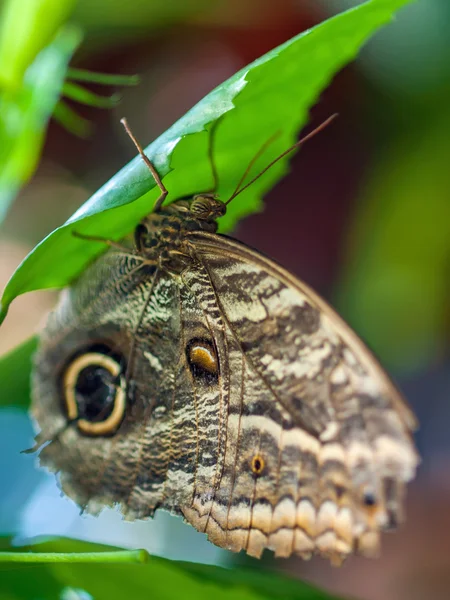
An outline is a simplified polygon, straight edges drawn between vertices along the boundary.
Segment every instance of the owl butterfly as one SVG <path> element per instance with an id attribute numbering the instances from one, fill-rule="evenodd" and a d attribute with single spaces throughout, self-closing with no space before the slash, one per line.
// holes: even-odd
<path id="1" fill-rule="evenodd" d="M 140 146 L 127 129 L 162 192 L 153 212 L 136 227 L 133 238 L 114 243 L 62 295 L 41 336 L 32 379 L 33 395 L 32 412 L 41 429 L 40 463 L 59 473 L 62 490 L 87 511 L 98 514 L 105 505 L 118 505 L 129 520 L 152 516 L 158 507 L 180 515 L 218 546 L 260 557 L 266 547 L 282 558 L 296 554 L 308 559 L 315 551 L 338 564 L 353 551 L 372 556 L 377 552 L 380 531 L 395 527 L 402 518 L 406 482 L 413 478 L 418 460 L 410 434 L 415 424 L 413 415 L 377 361 L 343 320 L 308 286 L 268 258 L 236 240 L 217 234 L 217 218 L 225 213 L 227 204 L 208 192 L 162 206 L 168 192 Z M 247 187 L 242 182 L 230 200 Z"/>

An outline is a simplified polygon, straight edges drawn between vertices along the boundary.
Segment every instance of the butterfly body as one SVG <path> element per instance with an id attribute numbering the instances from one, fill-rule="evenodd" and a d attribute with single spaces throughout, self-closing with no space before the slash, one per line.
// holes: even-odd
<path id="1" fill-rule="evenodd" d="M 216 218 L 225 212 L 224 204 L 207 194 L 176 202 L 150 215 L 137 227 L 134 236 L 96 260 L 62 296 L 41 337 L 33 379 L 33 413 L 42 430 L 41 439 L 52 440 L 40 451 L 41 463 L 60 473 L 62 489 L 87 511 L 98 512 L 106 505 L 119 504 L 127 519 L 145 518 L 161 507 L 182 516 L 218 546 L 259 556 L 268 547 L 278 556 L 321 554 L 338 563 L 354 550 L 371 555 L 377 551 L 380 531 L 401 522 L 405 483 L 413 478 L 418 460 L 411 438 L 415 420 L 392 383 L 367 349 L 337 314 L 310 288 L 269 259 L 237 241 L 217 234 Z"/>

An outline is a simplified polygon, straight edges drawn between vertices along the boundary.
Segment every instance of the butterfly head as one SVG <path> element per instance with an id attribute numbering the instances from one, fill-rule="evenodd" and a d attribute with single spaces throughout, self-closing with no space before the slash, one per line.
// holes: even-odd
<path id="1" fill-rule="evenodd" d="M 196 194 L 191 201 L 190 206 L 190 213 L 197 219 L 207 221 L 214 221 L 225 214 L 226 210 L 226 205 L 220 200 L 216 194 L 210 193 Z"/>

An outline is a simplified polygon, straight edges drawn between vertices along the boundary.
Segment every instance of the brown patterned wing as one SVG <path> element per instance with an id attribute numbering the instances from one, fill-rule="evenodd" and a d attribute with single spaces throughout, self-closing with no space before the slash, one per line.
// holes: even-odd
<path id="1" fill-rule="evenodd" d="M 296 553 L 306 557 L 316 551 L 338 562 L 354 550 L 369 555 L 377 552 L 380 530 L 392 528 L 402 519 L 405 483 L 413 478 L 419 460 L 410 435 L 415 423 L 412 413 L 374 357 L 336 313 L 308 287 L 271 261 L 234 240 L 213 234 L 194 232 L 186 240 L 196 264 L 182 273 L 183 281 L 202 308 L 204 321 L 216 337 L 220 367 L 221 395 L 219 464 L 213 480 L 197 489 L 192 507 L 181 507 L 186 518 L 216 544 L 237 551 L 243 548 L 251 555 L 260 556 L 266 546 L 281 557 Z"/>

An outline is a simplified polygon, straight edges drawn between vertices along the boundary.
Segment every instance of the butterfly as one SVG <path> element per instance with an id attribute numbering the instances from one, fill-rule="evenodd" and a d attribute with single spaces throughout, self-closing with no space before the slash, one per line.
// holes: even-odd
<path id="1" fill-rule="evenodd" d="M 242 243 L 217 233 L 217 220 L 243 186 L 225 203 L 211 192 L 163 205 L 167 192 L 157 172 L 125 123 L 129 134 L 162 191 L 153 211 L 136 227 L 133 236 L 111 246 L 62 295 L 41 334 L 32 377 L 32 413 L 40 428 L 40 463 L 59 473 L 62 490 L 85 510 L 98 514 L 105 506 L 118 505 L 127 519 L 150 518 L 159 507 L 181 516 L 218 546 L 259 558 L 267 547 L 279 557 L 319 554 L 338 564 L 353 552 L 369 555 L 378 553 L 380 531 L 393 528 L 403 519 L 405 484 L 414 477 L 419 458 L 411 436 L 416 424 L 413 414 L 376 359 L 339 315 L 311 288 L 270 259 Z"/>

